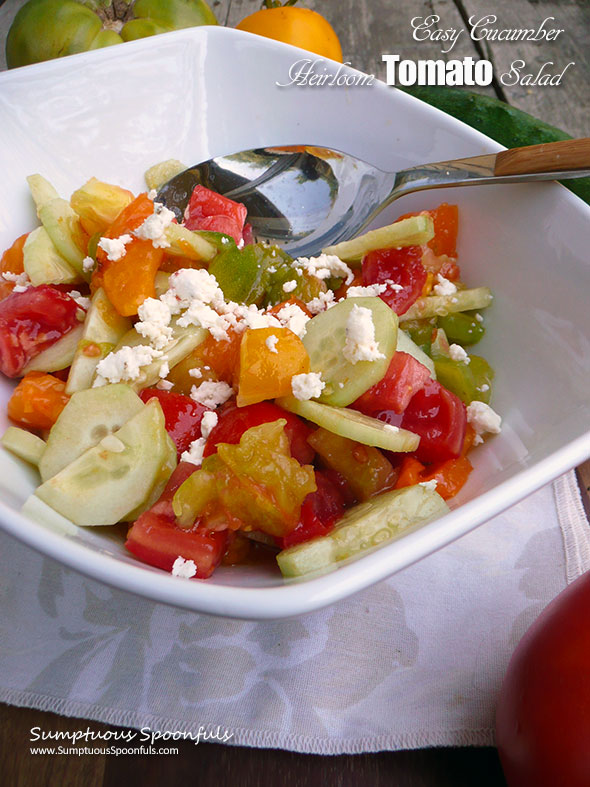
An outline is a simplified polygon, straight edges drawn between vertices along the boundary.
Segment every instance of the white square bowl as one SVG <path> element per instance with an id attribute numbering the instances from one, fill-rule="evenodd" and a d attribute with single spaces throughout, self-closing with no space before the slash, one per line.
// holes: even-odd
<path id="1" fill-rule="evenodd" d="M 489 285 L 495 294 L 481 351 L 497 371 L 492 404 L 505 420 L 502 434 L 473 452 L 474 472 L 448 515 L 322 577 L 287 582 L 270 565 L 221 568 L 208 581 L 185 581 L 137 562 L 110 531 L 93 528 L 58 532 L 23 517 L 18 510 L 37 483 L 34 472 L 5 452 L 0 453 L 0 523 L 5 530 L 35 548 L 96 579 L 159 601 L 211 614 L 258 619 L 280 618 L 312 611 L 363 589 L 451 542 L 590 456 L 590 262 L 590 207 L 557 184 L 538 184 L 425 192 L 405 198 L 379 217 L 382 225 L 406 211 L 433 207 L 444 200 L 460 204 L 459 262 L 468 285 Z M 36 171 L 46 176 L 65 197 L 92 175 L 140 191 L 146 167 L 172 156 L 189 164 L 221 154 L 264 145 L 305 143 L 336 148 L 392 170 L 416 164 L 499 150 L 499 145 L 454 119 L 381 83 L 356 87 L 284 87 L 291 64 L 309 54 L 287 46 L 221 27 L 186 30 L 0 74 L 0 158 L 3 177 L 0 243 L 2 249 L 37 224 L 24 177 Z M 8 400 L 12 386 L 5 378 L 0 383 L 2 405 Z M 325 62 L 320 68 L 336 70 L 336 64 Z"/>

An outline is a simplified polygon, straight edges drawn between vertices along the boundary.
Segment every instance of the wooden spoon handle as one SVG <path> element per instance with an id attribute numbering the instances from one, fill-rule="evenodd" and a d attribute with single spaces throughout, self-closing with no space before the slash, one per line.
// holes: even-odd
<path id="1" fill-rule="evenodd" d="M 590 169 L 590 138 L 581 138 L 510 149 L 497 154 L 494 175 L 501 176 L 563 171 L 568 170 L 581 170 Z"/>

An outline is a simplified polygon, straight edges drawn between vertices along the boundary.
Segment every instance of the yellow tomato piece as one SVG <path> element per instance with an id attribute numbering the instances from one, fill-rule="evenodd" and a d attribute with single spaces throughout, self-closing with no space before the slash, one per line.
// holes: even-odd
<path id="1" fill-rule="evenodd" d="M 248 16 L 237 25 L 237 29 L 252 33 L 306 49 L 323 57 L 342 62 L 343 58 L 340 42 L 334 30 L 325 18 L 315 11 L 309 9 L 290 6 L 270 8 L 264 8 Z"/>
<path id="2" fill-rule="evenodd" d="M 295 375 L 309 372 L 310 366 L 309 356 L 302 342 L 293 332 L 286 328 L 261 328 L 247 330 L 243 336 L 240 347 L 240 369 L 238 381 L 237 406 L 244 406 L 291 394 L 291 378 Z"/>

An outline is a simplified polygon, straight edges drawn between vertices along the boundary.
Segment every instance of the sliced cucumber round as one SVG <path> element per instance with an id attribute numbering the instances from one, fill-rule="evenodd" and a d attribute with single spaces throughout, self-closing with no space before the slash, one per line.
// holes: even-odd
<path id="1" fill-rule="evenodd" d="M 47 442 L 47 446 L 39 464 L 41 479 L 45 481 L 55 475 L 90 448 L 96 445 L 105 437 L 120 429 L 123 425 L 143 409 L 144 405 L 138 395 L 128 386 L 122 383 L 79 391 L 73 395 L 51 429 Z"/>
<path id="2" fill-rule="evenodd" d="M 279 553 L 276 558 L 282 574 L 287 577 L 294 577 L 336 567 L 341 561 L 372 550 L 398 537 L 409 530 L 448 513 L 448 506 L 436 491 L 420 485 L 414 485 L 403 489 L 386 492 L 348 510 L 336 525 L 331 533 L 294 546 Z"/>
<path id="3" fill-rule="evenodd" d="M 363 444 L 395 452 L 413 452 L 418 446 L 421 437 L 411 432 L 397 427 L 391 426 L 381 421 L 365 415 L 355 410 L 332 406 L 309 400 L 301 401 L 293 397 L 285 397 L 275 400 L 279 406 L 302 417 L 335 434 Z"/>
<path id="4" fill-rule="evenodd" d="M 311 371 L 320 372 L 325 385 L 319 400 L 328 404 L 343 407 L 353 402 L 373 385 L 383 378 L 395 351 L 397 342 L 397 316 L 385 302 L 375 296 L 362 298 L 349 298 L 339 302 L 331 308 L 317 315 L 307 323 L 303 343 L 310 357 Z M 346 331 L 348 319 L 355 306 L 366 308 L 371 311 L 377 345 L 382 357 L 369 361 L 360 361 L 352 363 L 344 357 L 343 352 L 346 342 Z"/>
<path id="5" fill-rule="evenodd" d="M 163 413 L 159 402 L 152 398 L 138 413 L 113 435 L 87 451 L 37 489 L 36 495 L 60 514 L 80 526 L 112 525 L 127 518 L 129 514 L 153 498 L 156 486 L 161 490 L 176 463 L 176 455 L 172 456 Z"/>

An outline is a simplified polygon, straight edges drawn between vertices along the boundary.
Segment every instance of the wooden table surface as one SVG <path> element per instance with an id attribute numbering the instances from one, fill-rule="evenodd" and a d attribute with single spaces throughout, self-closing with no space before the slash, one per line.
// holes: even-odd
<path id="1" fill-rule="evenodd" d="M 494 748 L 464 749 L 438 749 L 365 755 L 325 757 L 270 750 L 257 750 L 208 744 L 181 744 L 178 756 L 126 757 L 88 756 L 80 758 L 29 756 L 27 731 L 37 723 L 53 730 L 117 729 L 106 725 L 0 704 L 0 771 L 3 784 L 25 787 L 43 785 L 66 787 L 112 787 L 121 783 L 152 785 L 198 782 L 203 787 L 235 784 L 241 787 L 263 784 L 302 785 L 322 780 L 325 784 L 352 787 L 365 784 L 421 787 L 471 785 L 482 787 L 505 784 Z M 590 76 L 590 4 L 585 0 L 452 0 L 308 0 L 303 4 L 321 12 L 331 21 L 342 42 L 345 59 L 357 68 L 384 78 L 381 54 L 393 52 L 412 59 L 441 58 L 439 45 L 427 41 L 415 42 L 412 37 L 411 18 L 439 14 L 441 29 L 462 28 L 471 16 L 497 15 L 497 28 L 537 27 L 545 17 L 556 17 L 553 26 L 565 31 L 550 44 L 475 42 L 463 33 L 451 53 L 443 58 L 484 57 L 494 63 L 496 75 L 506 72 L 515 58 L 523 58 L 536 72 L 543 62 L 554 61 L 556 74 L 570 61 L 574 62 L 561 87 L 505 87 L 497 82 L 479 91 L 499 97 L 577 136 L 589 136 Z M 212 4 L 218 20 L 231 26 L 260 7 L 260 0 L 224 0 Z M 13 17 L 24 0 L 0 0 L 0 68 L 4 67 L 4 40 Z M 576 471 L 587 509 L 590 513 L 590 461 Z"/>

